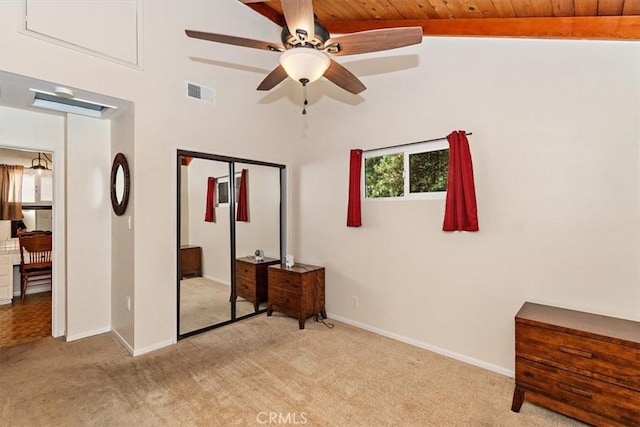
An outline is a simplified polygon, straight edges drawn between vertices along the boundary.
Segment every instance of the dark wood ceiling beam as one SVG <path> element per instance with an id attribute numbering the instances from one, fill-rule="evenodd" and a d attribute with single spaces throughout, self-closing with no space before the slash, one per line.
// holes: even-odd
<path id="1" fill-rule="evenodd" d="M 332 35 L 384 28 L 415 26 L 421 26 L 425 36 L 465 36 L 498 37 L 551 38 L 640 40 L 640 16 L 601 16 L 597 17 L 563 17 L 499 18 L 467 19 L 445 19 L 380 21 L 331 21 L 322 23 Z"/>

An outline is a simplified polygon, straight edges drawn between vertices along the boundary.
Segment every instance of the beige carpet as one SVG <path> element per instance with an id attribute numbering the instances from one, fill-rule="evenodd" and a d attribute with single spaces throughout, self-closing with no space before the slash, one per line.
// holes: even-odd
<path id="1" fill-rule="evenodd" d="M 180 333 L 183 334 L 222 322 L 230 320 L 231 316 L 230 293 L 230 286 L 202 277 L 195 277 L 181 280 L 180 287 Z M 253 303 L 238 297 L 236 303 L 236 317 L 240 317 L 254 312 Z M 262 303 L 261 308 L 266 308 L 266 303 Z"/>
<path id="2" fill-rule="evenodd" d="M 510 411 L 513 383 L 512 379 L 337 322 L 332 330 L 309 319 L 304 330 L 298 330 L 297 320 L 276 313 L 271 317 L 261 315 L 180 341 L 177 345 L 135 358 L 130 356 L 111 333 L 68 343 L 51 338 L 11 348 L 0 348 L 0 423 L 4 426 L 163 426 L 186 425 L 207 426 L 292 424 L 318 426 L 571 426 L 579 423 L 525 402 L 519 415 Z"/>

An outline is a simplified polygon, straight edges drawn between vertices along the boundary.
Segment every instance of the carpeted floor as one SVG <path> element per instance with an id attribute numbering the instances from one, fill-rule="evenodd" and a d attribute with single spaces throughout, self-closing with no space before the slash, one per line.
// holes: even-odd
<path id="1" fill-rule="evenodd" d="M 230 293 L 230 286 L 202 277 L 194 277 L 181 280 L 180 287 L 180 333 L 183 334 L 226 321 L 230 320 L 231 316 Z M 236 317 L 240 317 L 254 312 L 253 303 L 242 298 L 238 297 L 236 301 Z M 266 303 L 263 303 L 261 308 L 266 308 Z"/>
<path id="2" fill-rule="evenodd" d="M 50 338 L 12 348 L 0 348 L 0 417 L 2 426 L 206 426 L 295 424 L 316 426 L 575 426 L 579 423 L 525 402 L 519 415 L 510 411 L 513 386 L 512 379 L 338 322 L 330 329 L 309 319 L 304 330 L 299 330 L 296 319 L 274 313 L 272 317 L 258 316 L 183 340 L 176 345 L 133 359 L 112 334 L 104 334 L 69 343 Z"/>

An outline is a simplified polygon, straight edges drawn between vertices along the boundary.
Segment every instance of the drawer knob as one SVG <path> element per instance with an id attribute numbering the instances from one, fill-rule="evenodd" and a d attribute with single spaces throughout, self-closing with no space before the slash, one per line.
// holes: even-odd
<path id="1" fill-rule="evenodd" d="M 562 383 L 558 383 L 558 387 L 562 390 L 567 391 L 586 398 L 590 399 L 592 398 L 592 394 L 584 390 L 568 385 Z"/>
<path id="2" fill-rule="evenodd" d="M 566 353 L 583 357 L 587 358 L 591 358 L 594 356 L 591 352 L 575 348 L 574 348 L 561 345 L 559 346 L 558 347 L 559 351 Z"/>

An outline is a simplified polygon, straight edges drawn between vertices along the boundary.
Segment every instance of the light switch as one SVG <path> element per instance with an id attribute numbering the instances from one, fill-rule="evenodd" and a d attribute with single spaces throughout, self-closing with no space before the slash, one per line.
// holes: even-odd
<path id="1" fill-rule="evenodd" d="M 130 229 L 132 228 L 131 217 L 132 216 L 128 216 L 127 221 L 127 225 L 129 230 Z"/>

